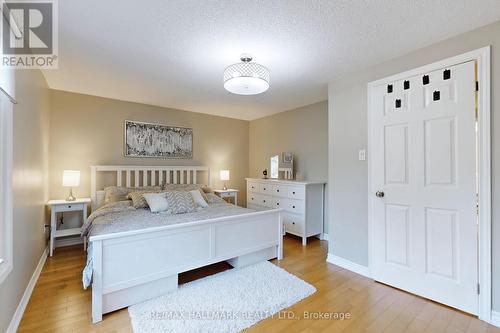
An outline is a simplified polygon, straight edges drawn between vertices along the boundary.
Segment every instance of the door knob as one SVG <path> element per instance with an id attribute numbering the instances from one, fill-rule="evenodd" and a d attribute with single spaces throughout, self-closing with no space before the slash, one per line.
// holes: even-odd
<path id="1" fill-rule="evenodd" d="M 382 191 L 377 191 L 375 194 L 377 197 L 382 198 L 384 197 L 385 193 Z"/>

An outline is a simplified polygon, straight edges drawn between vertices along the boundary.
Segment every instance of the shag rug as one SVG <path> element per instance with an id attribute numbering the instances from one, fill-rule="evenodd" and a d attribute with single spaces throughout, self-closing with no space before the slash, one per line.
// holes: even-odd
<path id="1" fill-rule="evenodd" d="M 166 295 L 131 306 L 128 310 L 131 318 L 134 333 L 154 332 L 239 332 L 266 318 L 271 316 L 316 292 L 315 287 L 282 269 L 266 261 L 243 268 L 229 270 L 182 285 L 176 290 Z"/>

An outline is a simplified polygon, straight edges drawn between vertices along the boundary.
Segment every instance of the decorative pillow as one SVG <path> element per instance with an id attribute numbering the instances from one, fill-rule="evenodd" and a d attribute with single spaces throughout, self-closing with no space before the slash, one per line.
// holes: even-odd
<path id="1" fill-rule="evenodd" d="M 124 201 L 128 200 L 127 196 L 130 192 L 147 190 L 152 191 L 157 191 L 162 189 L 158 186 L 140 187 L 129 187 L 113 186 L 109 186 L 104 189 L 105 193 L 104 200 L 104 205 L 113 202 Z"/>
<path id="2" fill-rule="evenodd" d="M 206 202 L 207 200 L 206 194 L 203 191 L 203 185 L 199 184 L 166 184 L 162 186 L 165 191 L 184 191 L 199 190 Z"/>
<path id="3" fill-rule="evenodd" d="M 171 214 L 177 214 L 188 213 L 196 211 L 196 205 L 190 192 L 184 191 L 166 191 L 166 196 Z"/>
<path id="4" fill-rule="evenodd" d="M 218 196 L 213 193 L 209 193 L 207 194 L 208 200 L 207 202 L 210 204 L 223 203 L 227 203 L 226 201 L 222 199 Z"/>
<path id="5" fill-rule="evenodd" d="M 208 204 L 202 196 L 199 190 L 193 190 L 188 192 L 191 193 L 191 194 L 196 205 L 200 207 L 204 208 L 208 207 Z"/>
<path id="6" fill-rule="evenodd" d="M 202 185 L 202 190 L 205 194 L 212 193 L 213 193 L 213 192 L 212 188 L 208 187 L 209 186 Z"/>
<path id="7" fill-rule="evenodd" d="M 132 200 L 132 204 L 134 208 L 139 209 L 144 208 L 148 208 L 148 204 L 144 196 L 144 194 L 149 193 L 157 193 L 161 191 L 162 190 L 140 190 L 142 191 L 137 191 L 131 192 L 127 195 L 127 199 Z"/>
<path id="8" fill-rule="evenodd" d="M 161 211 L 166 211 L 169 209 L 169 205 L 167 200 L 166 197 L 166 193 L 144 193 L 143 196 L 147 203 L 152 213 L 163 212 Z"/>

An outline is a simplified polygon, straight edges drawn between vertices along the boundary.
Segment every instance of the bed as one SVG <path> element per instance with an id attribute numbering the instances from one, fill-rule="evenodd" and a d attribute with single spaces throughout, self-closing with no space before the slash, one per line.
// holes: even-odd
<path id="1" fill-rule="evenodd" d="M 238 207 L 225 203 L 215 201 L 204 211 L 166 219 L 160 215 L 151 212 L 119 209 L 115 212 L 101 216 L 103 220 L 107 218 L 109 223 L 102 222 L 93 228 L 89 228 L 89 248 L 88 257 L 92 279 L 92 319 L 94 323 L 102 321 L 102 315 L 175 290 L 178 284 L 178 274 L 190 270 L 225 260 L 235 267 L 241 267 L 273 258 L 283 259 L 283 238 L 281 209 L 273 209 L 258 211 Z M 177 166 L 173 167 L 155 166 L 91 166 L 91 195 L 93 212 L 103 204 L 103 188 L 108 185 L 132 187 L 158 186 L 164 183 L 171 184 L 210 184 L 210 168 L 200 166 Z M 140 221 L 136 225 L 127 222 L 127 217 L 132 221 Z M 86 269 L 88 274 L 89 268 L 87 264 Z"/>

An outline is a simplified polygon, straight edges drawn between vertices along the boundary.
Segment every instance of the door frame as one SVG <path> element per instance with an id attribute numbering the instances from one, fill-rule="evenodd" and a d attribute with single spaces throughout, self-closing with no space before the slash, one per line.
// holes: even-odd
<path id="1" fill-rule="evenodd" d="M 371 276 L 373 258 L 373 230 L 375 195 L 376 189 L 372 188 L 372 181 L 373 177 L 371 168 L 372 162 L 370 153 L 372 149 L 371 136 L 373 132 L 373 124 L 372 115 L 374 111 L 374 88 L 378 86 L 383 85 L 412 76 L 423 74 L 469 61 L 477 61 L 477 79 L 479 83 L 478 102 L 479 172 L 479 228 L 478 251 L 478 271 L 480 290 L 478 297 L 478 318 L 491 324 L 492 303 L 491 278 L 492 271 L 491 262 L 492 257 L 491 248 L 491 120 L 490 116 L 491 112 L 490 91 L 491 87 L 490 68 L 490 60 L 491 46 L 488 46 L 465 53 L 394 75 L 367 83 L 368 153 L 368 213 L 369 267 Z"/>

